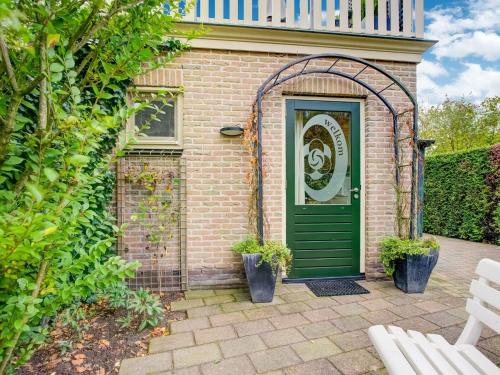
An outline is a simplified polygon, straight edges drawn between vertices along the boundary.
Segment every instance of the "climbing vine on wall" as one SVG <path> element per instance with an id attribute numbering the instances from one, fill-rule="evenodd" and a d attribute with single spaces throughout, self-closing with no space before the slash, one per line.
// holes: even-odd
<path id="1" fill-rule="evenodd" d="M 395 179 L 394 183 L 395 199 L 395 232 L 398 237 L 402 239 L 409 239 L 411 236 L 410 230 L 411 212 L 410 201 L 411 203 L 411 194 L 416 192 L 416 186 L 412 186 L 417 181 L 412 181 L 411 175 L 412 161 L 412 152 L 416 146 L 413 141 L 414 134 L 413 129 L 413 109 L 408 109 L 398 114 L 397 143 L 397 154 L 394 155 L 394 162 L 393 171 Z M 396 174 L 399 174 L 399 184 L 396 180 Z"/>
<path id="2" fill-rule="evenodd" d="M 250 190 L 248 209 L 248 216 L 249 232 L 257 236 L 258 232 L 257 224 L 258 222 L 258 188 L 259 184 L 258 177 L 258 170 L 259 166 L 258 157 L 258 140 L 257 115 L 256 104 L 254 103 L 252 107 L 252 111 L 247 118 L 244 129 L 243 142 L 246 150 L 249 156 L 249 160 L 250 168 L 246 175 L 246 181 L 249 186 Z M 267 238 L 269 232 L 269 223 L 264 210 L 263 216 L 264 224 L 264 233 Z M 266 176 L 266 169 L 264 161 L 263 164 L 263 180 Z M 263 152 L 263 160 L 265 155 Z"/>
<path id="3" fill-rule="evenodd" d="M 173 172 L 163 167 L 158 167 L 145 160 L 141 160 L 139 164 L 129 166 L 124 175 L 126 181 L 131 184 L 140 187 L 145 193 L 138 202 L 137 207 L 137 212 L 130 217 L 131 221 L 140 224 L 146 231 L 146 240 L 149 245 L 148 250 L 158 250 L 162 248 L 166 251 L 166 243 L 173 238 L 175 225 L 177 224 L 178 216 L 178 207 L 174 204 L 175 194 L 175 188 L 179 183 Z"/>
<path id="4" fill-rule="evenodd" d="M 243 143 L 247 152 L 248 151 L 250 168 L 246 175 L 246 181 L 249 186 L 250 192 L 248 208 L 248 217 L 249 231 L 253 234 L 257 234 L 257 222 L 258 212 L 257 207 L 258 185 L 258 157 L 257 152 L 258 132 L 256 124 L 256 116 L 257 118 L 256 110 L 254 105 L 251 112 L 247 118 L 244 129 L 243 138 Z"/>

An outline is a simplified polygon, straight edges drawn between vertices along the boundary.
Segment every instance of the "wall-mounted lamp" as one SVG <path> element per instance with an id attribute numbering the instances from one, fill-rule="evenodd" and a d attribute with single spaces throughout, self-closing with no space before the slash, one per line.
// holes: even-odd
<path id="1" fill-rule="evenodd" d="M 223 127 L 220 129 L 220 133 L 223 135 L 228 136 L 238 136 L 242 134 L 243 134 L 244 130 L 242 127 L 238 126 L 234 125 L 236 126 L 231 126 Z"/>

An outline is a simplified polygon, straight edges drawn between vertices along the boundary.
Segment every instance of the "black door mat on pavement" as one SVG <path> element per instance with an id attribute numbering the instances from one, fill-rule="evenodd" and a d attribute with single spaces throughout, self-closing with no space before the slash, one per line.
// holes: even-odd
<path id="1" fill-rule="evenodd" d="M 317 297 L 328 296 L 355 295 L 360 294 L 367 294 L 370 292 L 358 284 L 354 280 L 344 279 L 333 279 L 329 280 L 320 280 L 308 281 L 305 283 L 308 287 Z"/>

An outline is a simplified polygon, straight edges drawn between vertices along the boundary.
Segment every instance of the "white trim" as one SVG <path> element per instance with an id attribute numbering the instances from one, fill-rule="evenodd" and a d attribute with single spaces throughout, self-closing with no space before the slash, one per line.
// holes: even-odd
<path id="1" fill-rule="evenodd" d="M 365 129 L 365 111 L 366 99 L 353 99 L 360 103 L 360 182 L 361 186 L 360 197 L 361 200 L 360 205 L 360 272 L 363 273 L 365 272 L 366 262 L 366 250 L 365 246 L 366 242 L 365 231 L 365 213 L 366 199 L 365 172 L 366 174 L 365 165 L 365 138 L 366 134 Z"/>
<path id="2" fill-rule="evenodd" d="M 339 33 L 319 32 L 311 32 L 307 30 L 293 30 L 253 27 L 243 27 L 223 25 L 207 25 L 208 32 L 192 40 L 188 40 L 181 35 L 174 36 L 186 42 L 194 49 L 218 49 L 225 50 L 291 54 L 298 55 L 304 55 L 336 52 L 367 59 L 420 63 L 422 54 L 436 43 L 436 41 L 409 38 L 371 36 Z M 194 25 L 187 23 L 182 23 L 178 25 L 180 31 L 191 31 Z"/>
<path id="3" fill-rule="evenodd" d="M 136 143 L 130 145 L 128 148 L 133 149 L 181 149 L 183 145 L 183 94 L 181 89 L 177 87 L 151 87 L 140 85 L 142 86 L 134 86 L 134 90 L 140 93 L 157 93 L 162 91 L 171 93 L 174 101 L 175 127 L 175 137 L 158 137 L 136 136 Z M 135 115 L 132 115 L 127 121 L 124 138 L 126 143 L 128 143 L 130 134 L 132 133 L 135 126 Z M 130 104 L 131 97 L 128 93 L 127 98 Z"/>
<path id="4" fill-rule="evenodd" d="M 366 103 L 365 99 L 357 98 L 328 96 L 330 97 L 284 95 L 282 97 L 282 160 L 282 202 L 283 206 L 282 235 L 283 242 L 286 242 L 286 221 L 287 217 L 286 212 L 286 100 L 292 99 L 303 100 L 337 102 L 353 102 L 360 103 L 360 182 L 361 186 L 360 197 L 360 272 L 364 274 L 366 265 L 366 260 L 365 256 L 366 252 L 365 217 L 366 196 L 365 175 L 366 171 L 365 164 L 365 107 Z"/>

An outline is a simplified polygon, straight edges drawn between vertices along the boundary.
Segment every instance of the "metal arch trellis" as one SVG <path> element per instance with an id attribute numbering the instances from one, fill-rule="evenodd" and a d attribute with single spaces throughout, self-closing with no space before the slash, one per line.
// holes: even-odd
<path id="1" fill-rule="evenodd" d="M 382 68 L 366 60 L 352 56 L 340 54 L 316 54 L 297 59 L 285 65 L 266 79 L 258 89 L 256 101 L 257 107 L 257 180 L 258 184 L 257 191 L 257 233 L 260 241 L 263 242 L 264 238 L 263 176 L 262 137 L 262 99 L 269 91 L 287 81 L 303 75 L 314 74 L 329 74 L 339 76 L 350 80 L 360 85 L 376 96 L 392 114 L 394 139 L 394 155 L 397 161 L 399 156 L 398 136 L 399 132 L 398 125 L 398 113 L 386 97 L 382 93 L 391 87 L 395 85 L 401 89 L 413 105 L 412 144 L 411 186 L 409 232 L 410 238 L 414 238 L 415 234 L 416 202 L 417 164 L 418 152 L 416 148 L 417 142 L 418 105 L 415 97 L 403 83 L 396 77 Z M 392 81 L 381 90 L 377 90 L 366 82 L 358 78 L 367 68 L 371 68 Z M 364 65 L 354 76 L 335 69 L 335 67 L 340 60 L 355 62 Z M 310 61 L 320 59 L 334 59 L 333 63 L 327 68 L 307 68 Z M 300 64 L 304 64 L 301 70 L 286 75 L 286 71 Z M 395 174 L 396 185 L 400 186 L 400 171 L 396 165 Z"/>

